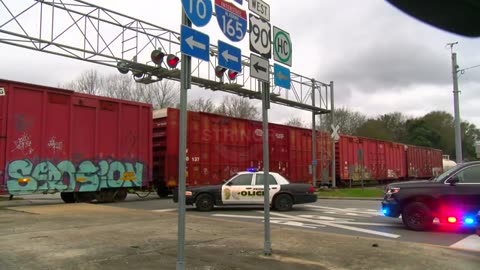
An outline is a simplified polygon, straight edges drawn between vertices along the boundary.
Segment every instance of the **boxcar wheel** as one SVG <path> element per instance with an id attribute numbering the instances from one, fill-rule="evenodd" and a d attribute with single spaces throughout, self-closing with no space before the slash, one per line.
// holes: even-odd
<path id="1" fill-rule="evenodd" d="M 212 196 L 208 194 L 201 194 L 196 198 L 195 203 L 196 208 L 200 211 L 211 211 L 214 207 L 214 201 Z"/>
<path id="2" fill-rule="evenodd" d="M 279 211 L 288 211 L 292 209 L 293 204 L 293 200 L 291 196 L 287 194 L 279 194 L 275 199 L 274 204 L 274 208 Z"/>
<path id="3" fill-rule="evenodd" d="M 75 203 L 75 197 L 73 192 L 61 192 L 61 199 L 66 203 Z"/>
<path id="4" fill-rule="evenodd" d="M 121 189 L 117 190 L 114 197 L 114 201 L 124 201 L 126 198 L 128 194 L 127 189 Z"/>
<path id="5" fill-rule="evenodd" d="M 429 229 L 433 226 L 433 217 L 431 212 L 428 206 L 421 202 L 412 202 L 407 204 L 402 213 L 402 220 L 405 226 L 410 229 L 417 231 L 421 231 Z"/>

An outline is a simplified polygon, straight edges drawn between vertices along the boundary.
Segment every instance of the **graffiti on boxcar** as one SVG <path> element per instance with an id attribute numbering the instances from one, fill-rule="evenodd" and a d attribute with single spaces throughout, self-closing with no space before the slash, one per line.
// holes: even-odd
<path id="1" fill-rule="evenodd" d="M 20 151 L 23 155 L 28 155 L 33 153 L 34 151 L 34 149 L 32 147 L 32 142 L 30 138 L 30 135 L 26 132 L 24 132 L 21 136 L 14 141 L 15 146 L 12 152 L 16 151 Z"/>
<path id="2" fill-rule="evenodd" d="M 52 136 L 49 141 L 47 145 L 55 154 L 57 150 L 58 151 L 61 151 L 63 148 L 63 141 L 57 141 L 56 137 L 54 136 Z"/>
<path id="3" fill-rule="evenodd" d="M 140 162 L 126 162 L 115 160 L 102 160 L 96 163 L 89 160 L 82 161 L 76 166 L 70 160 L 65 160 L 55 164 L 49 161 L 45 161 L 35 164 L 30 159 L 14 160 L 9 164 L 7 170 L 7 188 L 10 194 L 25 194 L 39 192 L 78 191 L 96 191 L 105 188 L 134 187 L 141 187 L 143 178 L 144 164 Z"/>

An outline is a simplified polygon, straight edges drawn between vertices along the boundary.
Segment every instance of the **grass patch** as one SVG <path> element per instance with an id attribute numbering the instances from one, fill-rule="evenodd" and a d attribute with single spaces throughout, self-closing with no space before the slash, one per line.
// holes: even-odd
<path id="1" fill-rule="evenodd" d="M 362 191 L 362 188 L 343 188 L 341 189 L 322 189 L 317 192 L 318 196 L 333 197 L 347 197 L 370 198 L 381 198 L 385 195 L 383 189 L 375 188 L 364 188 Z"/>

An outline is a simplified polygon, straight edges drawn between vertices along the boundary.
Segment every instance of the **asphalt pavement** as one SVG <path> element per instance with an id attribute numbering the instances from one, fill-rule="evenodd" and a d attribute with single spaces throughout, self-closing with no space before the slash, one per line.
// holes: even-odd
<path id="1" fill-rule="evenodd" d="M 103 204 L 36 204 L 34 205 L 12 206 L 0 211 L 0 260 L 1 269 L 113 269 L 118 270 L 135 268 L 140 269 L 175 269 L 177 249 L 177 216 L 175 212 L 131 209 Z M 259 223 L 214 218 L 188 214 L 186 223 L 185 262 L 185 269 L 280 269 L 477 269 L 480 264 L 478 253 L 462 251 L 430 245 L 406 242 L 395 240 L 343 235 L 287 226 L 271 226 L 273 255 L 263 256 L 264 232 L 264 225 Z"/>

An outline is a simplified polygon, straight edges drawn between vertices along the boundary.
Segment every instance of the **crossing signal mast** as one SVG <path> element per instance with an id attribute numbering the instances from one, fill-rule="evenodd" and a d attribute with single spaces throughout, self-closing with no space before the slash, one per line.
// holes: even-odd
<path id="1" fill-rule="evenodd" d="M 133 74 L 135 81 L 142 83 L 152 83 L 165 79 L 180 81 L 179 57 L 180 53 L 180 33 L 101 7 L 83 1 L 69 0 L 27 0 L 23 1 L 9 0 L 0 0 L 0 43 L 24 48 L 116 68 L 121 74 Z M 258 99 L 262 98 L 258 80 L 247 75 L 250 74 L 250 58 L 244 55 L 240 55 L 241 73 L 225 69 L 222 77 L 217 76 L 215 69 L 219 58 L 217 46 L 210 45 L 210 61 L 192 60 L 191 83 L 200 87 Z M 291 86 L 289 90 L 276 86 L 271 78 L 270 84 L 271 102 L 321 114 L 330 112 L 330 93 L 328 84 L 291 72 Z M 273 73 L 273 66 L 267 67 L 268 73 Z M 316 92 L 314 101 L 312 98 L 312 92 Z M 38 23 L 31 23 L 36 18 Z"/>

